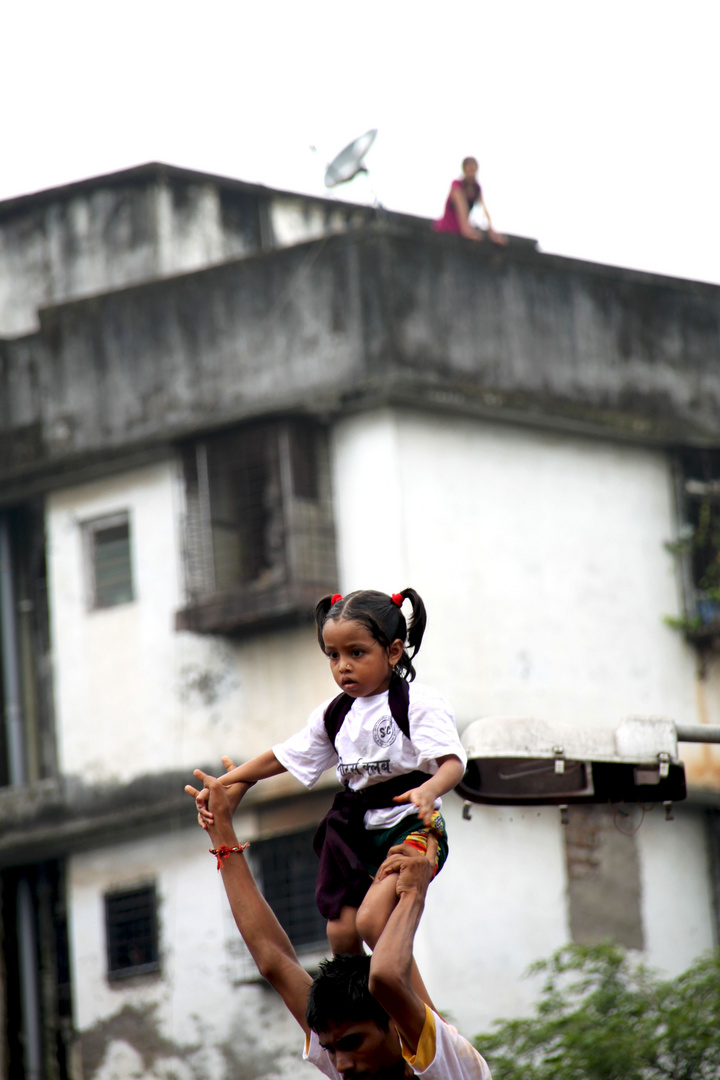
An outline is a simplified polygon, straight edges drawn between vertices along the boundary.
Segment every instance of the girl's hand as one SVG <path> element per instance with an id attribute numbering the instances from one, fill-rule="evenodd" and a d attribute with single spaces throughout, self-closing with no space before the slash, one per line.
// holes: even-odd
<path id="1" fill-rule="evenodd" d="M 431 825 L 434 808 L 435 796 L 431 793 L 424 790 L 424 785 L 422 785 L 395 797 L 392 802 L 399 803 L 412 803 L 417 809 L 418 816 L 427 828 Z"/>

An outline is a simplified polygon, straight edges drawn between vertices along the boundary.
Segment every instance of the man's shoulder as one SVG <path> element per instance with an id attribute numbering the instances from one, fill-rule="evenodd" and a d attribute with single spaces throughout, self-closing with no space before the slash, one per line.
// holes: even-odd
<path id="1" fill-rule="evenodd" d="M 405 1058 L 415 1074 L 430 1080 L 443 1080 L 451 1075 L 455 1080 L 491 1080 L 490 1070 L 484 1059 L 466 1038 L 426 1005 L 426 1020 L 415 1054 L 410 1054 L 405 1046 L 403 1050 Z"/>
<path id="2" fill-rule="evenodd" d="M 309 1037 L 306 1041 L 303 1056 L 304 1059 L 315 1066 L 320 1072 L 331 1080 L 340 1080 L 340 1075 L 333 1065 L 329 1055 L 325 1049 L 321 1046 L 316 1032 L 311 1032 Z"/>

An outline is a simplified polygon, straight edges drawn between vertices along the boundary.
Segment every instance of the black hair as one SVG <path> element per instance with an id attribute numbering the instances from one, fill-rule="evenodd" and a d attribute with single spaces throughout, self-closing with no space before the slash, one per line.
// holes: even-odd
<path id="1" fill-rule="evenodd" d="M 398 599 L 410 601 L 412 608 L 412 614 L 408 625 L 400 607 L 390 595 L 374 590 L 359 590 L 342 597 L 338 595 L 323 597 L 316 606 L 315 615 L 318 639 L 321 649 L 325 652 L 323 630 L 326 620 L 351 619 L 358 622 L 366 628 L 374 639 L 387 649 L 396 638 L 403 642 L 403 653 L 395 668 L 396 673 L 409 681 L 414 680 L 416 673 L 412 661 L 420 647 L 427 623 L 426 609 L 422 600 L 414 589 L 408 588 L 393 596 Z"/>
<path id="2" fill-rule="evenodd" d="M 372 1021 L 383 1031 L 388 1031 L 390 1017 L 369 990 L 369 974 L 371 957 L 367 955 L 338 955 L 321 963 L 311 986 L 306 1008 L 306 1020 L 310 1029 L 316 1032 L 328 1031 L 329 1023 L 352 1023 Z"/>

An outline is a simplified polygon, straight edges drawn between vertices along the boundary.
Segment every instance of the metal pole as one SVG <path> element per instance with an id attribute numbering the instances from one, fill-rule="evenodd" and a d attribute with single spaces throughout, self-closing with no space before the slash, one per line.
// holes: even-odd
<path id="1" fill-rule="evenodd" d="M 22 1008 L 22 1030 L 25 1068 L 24 1073 L 27 1080 L 42 1080 L 42 1046 L 37 948 L 34 918 L 34 900 L 29 880 L 22 876 L 17 885 L 17 919 L 20 989 Z"/>
<path id="2" fill-rule="evenodd" d="M 2 654 L 2 677 L 4 689 L 4 703 L 9 779 L 11 785 L 21 785 L 26 782 L 23 743 L 17 638 L 15 622 L 15 597 L 12 558 L 8 519 L 6 514 L 0 514 L 0 650 Z"/>
<path id="3" fill-rule="evenodd" d="M 683 742 L 710 743 L 720 743 L 720 725 L 686 724 L 675 724 L 675 728 L 678 741 Z"/>
<path id="4" fill-rule="evenodd" d="M 12 553 L 8 515 L 0 513 L 0 644 L 9 780 L 11 785 L 21 786 L 26 784 L 18 653 L 15 614 L 16 609 Z M 18 880 L 16 895 L 16 917 L 21 1007 L 21 1027 L 27 1080 L 42 1080 L 42 1044 L 37 947 L 35 932 L 35 905 L 29 878 L 24 876 Z"/>

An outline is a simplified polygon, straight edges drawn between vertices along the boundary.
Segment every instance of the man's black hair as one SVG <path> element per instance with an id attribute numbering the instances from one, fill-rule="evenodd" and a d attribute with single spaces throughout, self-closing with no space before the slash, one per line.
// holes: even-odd
<path id="1" fill-rule="evenodd" d="M 390 1017 L 369 991 L 370 955 L 339 955 L 322 962 L 311 986 L 306 1009 L 306 1020 L 312 1031 L 318 1032 L 327 1031 L 329 1023 L 350 1023 L 372 1021 L 383 1031 L 388 1031 Z"/>

